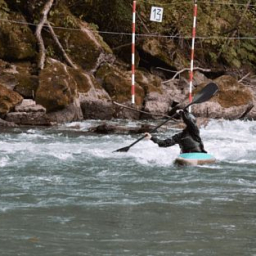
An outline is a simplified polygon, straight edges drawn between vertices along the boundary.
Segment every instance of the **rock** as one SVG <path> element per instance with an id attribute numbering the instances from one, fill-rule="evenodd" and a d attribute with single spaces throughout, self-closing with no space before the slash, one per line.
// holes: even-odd
<path id="1" fill-rule="evenodd" d="M 88 98 L 83 100 L 82 99 L 81 107 L 83 111 L 83 115 L 84 119 L 95 119 L 108 120 L 112 118 L 113 116 L 113 109 L 111 101 L 107 102 L 108 101 L 96 100 L 98 99 L 89 100 Z"/>
<path id="2" fill-rule="evenodd" d="M 1 71 L 0 80 L 0 84 L 1 84 L 7 88 L 11 90 L 13 90 L 18 83 L 17 79 L 16 79 L 15 75 L 6 73 L 2 73 Z"/>
<path id="3" fill-rule="evenodd" d="M 111 119 L 113 116 L 113 110 L 112 106 L 111 99 L 105 90 L 101 87 L 100 86 L 96 79 L 91 75 L 84 73 L 81 75 L 83 76 L 78 79 L 78 83 L 79 99 L 84 119 Z"/>
<path id="4" fill-rule="evenodd" d="M 22 102 L 23 98 L 22 96 L 15 92 L 6 88 L 6 87 L 0 84 L 0 115 L 3 116 L 13 109 L 18 104 Z"/>
<path id="5" fill-rule="evenodd" d="M 126 119 L 135 120 L 139 120 L 141 115 L 140 114 L 139 112 L 136 112 L 129 109 L 124 108 L 120 108 L 120 107 L 115 105 L 114 107 L 113 105 L 114 112 L 113 117 L 119 119 Z M 131 103 L 131 100 L 124 102 L 123 105 L 133 108 L 137 108 L 135 109 L 140 110 L 142 106 L 135 105 Z"/>
<path id="6" fill-rule="evenodd" d="M 15 76 L 18 82 L 18 83 L 13 90 L 17 92 L 25 98 L 27 98 L 34 99 L 36 91 L 37 91 L 39 85 L 39 81 L 38 76 L 28 74 L 20 73 Z"/>
<path id="7" fill-rule="evenodd" d="M 122 103 L 129 101 L 131 101 L 131 72 L 126 70 L 119 69 L 118 67 L 105 64 L 98 70 L 96 74 L 96 78 L 100 81 L 101 86 L 104 88 L 111 98 L 111 99 L 116 101 Z M 143 88 L 139 85 L 141 84 L 136 83 L 136 95 L 135 97 L 136 105 L 142 105 L 144 96 L 145 94 Z"/>
<path id="8" fill-rule="evenodd" d="M 99 69 L 96 74 L 96 78 L 101 82 L 102 86 L 106 91 L 109 95 L 113 101 L 124 104 L 132 106 L 131 99 L 132 101 L 131 88 L 131 71 L 126 71 L 121 68 L 112 66 L 106 64 Z M 154 100 L 156 95 L 163 96 L 163 91 L 160 78 L 147 72 L 141 70 L 137 70 L 135 76 L 136 83 L 135 84 L 135 104 L 138 109 L 142 109 L 145 101 L 146 110 L 147 108 L 150 112 L 155 106 L 154 105 L 158 99 Z M 142 115 L 138 112 L 134 112 L 126 109 L 115 107 L 113 117 L 117 118 L 132 119 L 140 119 Z M 145 93 L 148 96 L 145 100 Z M 161 102 L 160 98 L 158 102 Z M 153 106 L 151 108 L 151 102 Z M 157 112 L 155 109 L 153 112 Z M 168 106 L 165 107 L 168 109 Z"/>
<path id="9" fill-rule="evenodd" d="M 15 112 L 41 112 L 46 113 L 46 109 L 42 106 L 38 104 L 33 100 L 27 99 L 23 99 L 23 100 L 20 104 L 15 106 Z"/>
<path id="10" fill-rule="evenodd" d="M 145 38 L 147 39 L 143 40 L 142 49 L 146 54 L 151 55 L 149 56 L 154 60 L 151 65 L 155 65 L 154 62 L 157 63 L 160 61 L 166 65 L 164 66 L 175 67 L 181 70 L 186 65 L 187 61 L 183 55 L 174 49 L 177 49 L 173 40 L 164 41 L 163 39 L 161 43 L 158 42 L 160 41 L 155 38 Z M 168 49 L 168 53 L 167 51 L 166 49 Z"/>
<path id="11" fill-rule="evenodd" d="M 6 121 L 0 118 L 0 127 L 16 127 L 19 125 L 14 124 L 16 123 Z"/>
<path id="12" fill-rule="evenodd" d="M 198 71 L 194 71 L 193 76 L 193 86 L 198 87 L 196 86 L 200 86 L 200 84 L 205 83 L 209 83 L 210 81 L 210 79 L 209 79 L 202 73 Z M 189 79 L 189 71 L 188 73 L 188 81 Z"/>
<path id="13" fill-rule="evenodd" d="M 69 72 L 71 68 L 68 67 L 64 64 L 60 62 L 53 59 L 48 59 L 48 62 L 46 68 L 40 72 L 39 79 L 39 86 L 36 93 L 35 101 L 39 104 L 46 108 L 47 112 L 52 112 L 62 110 L 66 107 L 70 105 L 74 100 L 77 95 L 77 87 L 76 82 L 73 77 Z"/>
<path id="14" fill-rule="evenodd" d="M 254 78 L 250 79 L 249 78 L 247 88 L 249 89 L 253 97 L 252 106 L 254 106 L 256 106 L 256 89 L 255 91 L 256 85 L 256 79 Z M 252 119 L 256 120 L 256 108 L 254 107 L 250 110 L 250 111 L 246 116 L 246 118 L 251 119 Z"/>
<path id="15" fill-rule="evenodd" d="M 93 25 L 80 20 L 75 17 L 65 5 L 64 2 L 60 1 L 59 6 L 59 12 L 53 12 L 51 19 L 56 26 L 62 27 L 66 27 L 67 23 L 66 18 L 60 18 L 60 14 L 64 17 L 69 17 L 69 20 L 73 23 L 72 26 L 77 28 L 75 32 L 71 30 L 55 30 L 56 35 L 57 35 L 60 42 L 63 46 L 68 45 L 69 52 L 69 56 L 72 56 L 72 61 L 81 67 L 85 71 L 90 72 L 94 70 L 103 58 L 104 60 L 103 55 L 113 54 L 111 48 L 106 44 Z M 54 48 L 54 42 L 53 45 Z"/>
<path id="16" fill-rule="evenodd" d="M 9 122 L 12 122 L 18 125 L 32 125 L 39 126 L 43 125 L 44 126 L 49 126 L 53 124 L 44 112 L 12 112 L 7 114 L 5 120 Z"/>
<path id="17" fill-rule="evenodd" d="M 150 92 L 152 93 L 148 93 L 147 97 L 145 98 L 145 102 L 144 111 L 151 113 L 161 113 L 166 114 L 172 102 L 172 101 L 167 95 L 161 94 L 157 92 Z M 151 118 L 155 116 L 142 115 L 146 117 L 146 118 L 150 117 Z"/>
<path id="18" fill-rule="evenodd" d="M 38 76 L 32 75 L 30 74 L 32 67 L 31 63 L 27 61 L 23 62 L 15 62 L 15 65 L 2 61 L 0 63 L 0 84 L 11 90 L 15 91 L 25 98 L 34 98 L 35 93 L 38 87 Z"/>
<path id="19" fill-rule="evenodd" d="M 210 100 L 201 104 L 197 104 L 192 106 L 193 112 L 196 115 L 202 117 L 221 118 L 233 120 L 238 118 L 250 107 L 253 102 L 253 96 L 249 88 L 248 88 L 243 85 L 238 83 L 236 79 L 230 76 L 225 75 L 213 80 L 219 86 L 219 90 L 215 96 Z M 205 84 L 200 85 L 204 86 Z"/>
<path id="20" fill-rule="evenodd" d="M 176 80 L 172 80 L 174 81 L 170 81 L 167 83 L 163 83 L 161 86 L 161 90 L 157 91 L 149 91 L 146 97 L 145 98 L 144 110 L 152 113 L 152 117 L 154 116 L 153 113 L 162 113 L 163 115 L 167 115 L 171 107 L 174 103 L 178 103 L 182 100 L 184 96 L 178 86 L 177 87 L 178 81 Z"/>
<path id="21" fill-rule="evenodd" d="M 65 108 L 65 109 L 53 112 L 47 114 L 47 116 L 52 123 L 62 123 L 76 121 L 80 121 L 84 118 L 83 117 L 82 111 L 80 107 L 80 103 L 78 99 L 75 100 L 75 101 Z"/>
<path id="22" fill-rule="evenodd" d="M 11 22 L 1 22 L 0 45 L 0 58 L 5 59 L 10 59 L 14 61 L 21 60 L 26 60 L 30 58 L 34 58 L 36 54 L 36 49 L 35 38 L 31 30 L 28 25 L 26 19 L 22 15 L 17 12 L 13 13 L 9 13 L 5 16 L 5 19 L 14 20 L 25 23 L 22 25 Z"/>

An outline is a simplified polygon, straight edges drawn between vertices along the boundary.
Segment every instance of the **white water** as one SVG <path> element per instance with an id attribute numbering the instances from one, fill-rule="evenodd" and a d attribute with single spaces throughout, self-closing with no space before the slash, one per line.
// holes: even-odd
<path id="1" fill-rule="evenodd" d="M 256 142 L 256 122 L 231 121 L 213 120 L 200 131 L 207 151 L 218 159 L 214 165 L 182 168 L 173 165 L 173 161 L 179 153 L 179 147 L 161 148 L 150 141 L 142 140 L 125 153 L 113 152 L 134 142 L 140 135 L 87 135 L 86 131 L 92 125 L 96 125 L 97 121 L 66 124 L 56 128 L 40 128 L 1 130 L 0 139 L 0 256 L 20 255 L 25 256 L 35 255 L 40 256 L 101 255 L 136 255 L 140 256 L 177 255 L 213 256 L 226 255 L 256 255 Z M 157 136 L 165 138 L 178 131 L 169 130 Z M 134 122 L 125 122 L 126 125 L 133 126 Z"/>
<path id="2" fill-rule="evenodd" d="M 25 166 L 31 161 L 39 161 L 43 158 L 47 158 L 58 161 L 75 161 L 77 156 L 82 155 L 91 155 L 99 158 L 114 159 L 123 158 L 121 159 L 132 158 L 136 162 L 143 165 L 167 166 L 171 166 L 175 157 L 179 154 L 179 150 L 178 146 L 166 148 L 160 148 L 155 144 L 150 141 L 144 140 L 131 147 L 127 153 L 111 153 L 117 149 L 131 144 L 141 135 L 135 136 L 127 135 L 83 136 L 81 134 L 71 142 L 70 135 L 62 131 L 71 131 L 75 137 L 77 131 L 86 131 L 91 123 L 73 123 L 58 128 L 52 135 L 50 130 L 30 129 L 26 131 L 11 133 L 2 133 L 0 137 L 0 167 L 16 166 L 21 165 Z M 252 164 L 256 163 L 255 154 L 256 156 L 256 122 L 228 121 L 219 121 L 213 120 L 207 126 L 201 129 L 201 136 L 204 142 L 206 150 L 217 158 L 218 162 L 227 162 L 239 164 L 247 163 Z M 177 132 L 172 130 L 158 136 L 165 138 Z"/>

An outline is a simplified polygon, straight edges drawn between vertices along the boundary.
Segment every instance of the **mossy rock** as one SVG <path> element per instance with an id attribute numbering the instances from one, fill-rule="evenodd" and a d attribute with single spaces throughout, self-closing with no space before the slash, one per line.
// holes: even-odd
<path id="1" fill-rule="evenodd" d="M 243 85 L 239 83 L 238 83 L 236 79 L 230 76 L 226 75 L 224 75 L 214 80 L 214 82 L 218 85 L 219 89 L 218 94 L 216 98 L 218 102 L 222 107 L 227 108 L 235 106 L 239 106 L 246 105 L 253 100 L 253 97 L 249 89 L 247 88 Z"/>
<path id="2" fill-rule="evenodd" d="M 131 99 L 131 72 L 129 71 L 120 70 L 116 67 L 105 64 L 107 65 L 103 65 L 97 72 L 96 75 L 96 79 L 100 79 L 102 82 L 102 87 L 105 89 L 112 99 L 120 103 L 130 101 Z M 137 105 L 142 105 L 145 94 L 144 89 L 137 83 L 136 82 L 135 89 L 135 95 L 136 93 L 135 100 Z"/>
<path id="3" fill-rule="evenodd" d="M 36 55 L 36 45 L 35 38 L 33 34 L 28 25 L 22 25 L 13 23 L 5 22 L 1 22 L 0 31 L 0 58 L 4 59 L 15 60 L 22 60 L 33 59 Z M 8 15 L 8 20 L 18 20 L 21 22 L 27 22 L 22 15 L 16 13 L 14 14 L 12 13 Z"/>
<path id="4" fill-rule="evenodd" d="M 85 1 L 81 2 L 73 1 L 73 5 L 69 5 L 72 11 L 77 17 L 81 17 L 85 21 L 96 24 L 100 31 L 105 31 L 124 32 L 129 33 L 131 32 L 132 2 L 125 0 L 111 0 L 111 2 L 107 1 L 97 0 L 91 1 Z M 119 46 L 131 41 L 130 36 L 115 36 L 107 33 L 102 35 L 107 43 L 112 47 Z"/>
<path id="5" fill-rule="evenodd" d="M 95 66 L 99 58 L 102 53 L 110 54 L 112 51 L 108 45 L 104 41 L 95 28 L 89 24 L 80 20 L 76 18 L 62 2 L 60 2 L 56 10 L 51 12 L 50 19 L 54 26 L 63 27 L 69 28 L 67 30 L 55 29 L 55 32 L 60 42 L 64 48 L 66 52 L 70 57 L 72 61 L 84 69 L 88 71 L 92 70 Z M 53 42 L 51 38 L 48 38 L 46 42 L 46 47 L 49 54 L 57 57 L 61 54 L 58 49 Z"/>
<path id="6" fill-rule="evenodd" d="M 184 52 L 181 52 L 177 47 L 173 41 L 167 41 L 166 39 L 162 39 L 160 40 L 155 38 L 145 39 L 142 45 L 142 50 L 156 59 L 160 60 L 166 67 L 174 67 L 178 70 L 184 68 L 184 66 L 188 66 L 190 64 L 189 63 L 184 54 Z M 152 63 L 153 67 L 154 63 Z"/>
<path id="7" fill-rule="evenodd" d="M 138 84 L 144 89 L 145 94 L 152 92 L 157 92 L 160 94 L 162 94 L 162 89 L 161 84 L 162 80 L 158 77 L 149 73 L 143 71 L 137 70 L 135 73 L 135 79 Z"/>
<path id="8" fill-rule="evenodd" d="M 43 106 L 47 109 L 47 112 L 50 112 L 64 109 L 66 107 L 72 103 L 77 95 L 77 84 L 73 76 L 69 73 L 70 68 L 58 61 L 51 59 L 49 59 L 47 63 L 46 68 L 40 72 L 39 81 L 39 85 L 38 89 L 36 93 L 36 97 L 35 99 L 37 103 Z"/>
<path id="9" fill-rule="evenodd" d="M 94 81 L 94 77 L 90 75 L 85 73 L 83 70 L 77 69 L 70 69 L 70 73 L 76 82 L 77 86 L 77 88 L 78 92 L 82 93 L 86 93 L 97 83 Z"/>
<path id="10" fill-rule="evenodd" d="M 17 74 L 15 76 L 18 82 L 18 85 L 15 86 L 14 91 L 18 92 L 21 95 L 25 98 L 30 98 L 30 99 L 34 98 L 35 95 L 39 84 L 38 76 L 33 76 L 25 74 Z"/>
<path id="11" fill-rule="evenodd" d="M 216 94 L 211 100 L 219 103 L 221 107 L 225 108 L 236 107 L 251 104 L 249 103 L 253 101 L 253 97 L 250 90 L 245 86 L 237 82 L 237 80 L 233 77 L 228 75 L 224 75 L 220 77 L 214 80 L 214 81 L 218 86 L 219 90 Z M 193 93 L 195 94 L 202 89 L 205 85 L 206 84 L 202 84 L 196 88 Z"/>
<path id="12" fill-rule="evenodd" d="M 18 104 L 22 102 L 23 98 L 23 97 L 16 92 L 13 91 L 8 89 L 4 86 L 0 84 L 0 115 L 2 116 L 6 114 L 12 110 Z"/>

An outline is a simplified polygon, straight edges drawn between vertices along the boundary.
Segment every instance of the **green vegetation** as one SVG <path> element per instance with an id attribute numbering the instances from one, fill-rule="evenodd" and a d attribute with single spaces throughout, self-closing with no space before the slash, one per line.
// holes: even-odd
<path id="1" fill-rule="evenodd" d="M 195 64 L 202 67 L 211 67 L 220 68 L 224 67 L 237 69 L 245 69 L 246 71 L 255 70 L 256 60 L 256 0 L 230 0 L 214 1 L 206 0 L 204 1 L 198 1 L 197 23 L 195 49 Z M 158 50 L 156 57 L 170 66 L 174 66 L 178 69 L 188 65 L 190 58 L 190 53 L 194 3 L 190 0 L 137 0 L 136 39 L 136 49 L 144 51 L 145 47 L 149 45 Z M 49 14 L 49 20 L 53 26 L 61 26 L 70 29 L 78 29 L 79 20 L 92 24 L 92 27 L 99 31 L 105 42 L 114 50 L 127 48 L 131 42 L 132 12 L 132 0 L 111 0 L 107 1 L 99 0 L 56 0 Z M 18 13 L 24 17 L 26 21 L 37 24 L 40 18 L 40 13 L 46 1 L 40 0 L 17 0 L 0 1 L 0 18 L 7 18 L 11 12 Z M 149 21 L 151 6 L 159 6 L 164 8 L 163 19 L 161 23 Z M 67 52 L 70 52 L 69 45 L 76 32 L 69 30 L 57 33 L 64 37 L 67 43 L 65 46 Z M 47 50 L 49 57 L 59 53 L 54 48 L 49 46 L 53 43 L 50 40 Z M 30 27 L 33 33 L 34 27 Z M 44 30 L 45 37 L 48 34 Z M 156 45 L 151 44 L 154 40 Z"/>
<path id="2" fill-rule="evenodd" d="M 241 68 L 246 66 L 248 68 L 254 68 L 256 61 L 256 40 L 255 36 L 256 32 L 256 0 L 234 0 L 208 1 L 198 1 L 197 30 L 196 32 L 197 36 L 195 48 L 195 60 L 199 62 L 201 66 L 227 66 L 235 68 Z M 165 41 L 172 40 L 175 42 L 176 48 L 175 52 L 182 52 L 189 62 L 193 17 L 193 1 L 187 0 L 162 0 L 152 1 L 138 0 L 137 5 L 136 34 L 149 34 L 163 36 L 171 36 Z M 120 35 L 103 35 L 104 38 L 111 47 L 118 47 L 126 44 L 130 42 L 130 37 L 120 33 L 131 33 L 132 5 L 132 0 L 113 0 L 109 1 L 95 0 L 72 0 L 66 1 L 73 13 L 85 20 L 97 24 L 100 30 L 106 31 L 119 32 Z M 163 23 L 153 22 L 149 21 L 151 6 L 159 6 L 164 8 Z M 138 37 L 138 48 L 147 38 L 142 36 Z M 160 42 L 163 43 L 163 38 Z"/>

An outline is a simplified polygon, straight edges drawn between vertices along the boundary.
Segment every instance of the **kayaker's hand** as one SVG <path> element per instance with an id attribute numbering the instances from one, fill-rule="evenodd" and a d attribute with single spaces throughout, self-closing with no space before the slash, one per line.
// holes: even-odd
<path id="1" fill-rule="evenodd" d="M 153 137 L 152 136 L 150 133 L 146 132 L 145 134 L 145 138 L 149 140 Z"/>
<path id="2" fill-rule="evenodd" d="M 179 116 L 183 111 L 184 113 L 183 109 L 178 109 L 176 112 Z"/>

